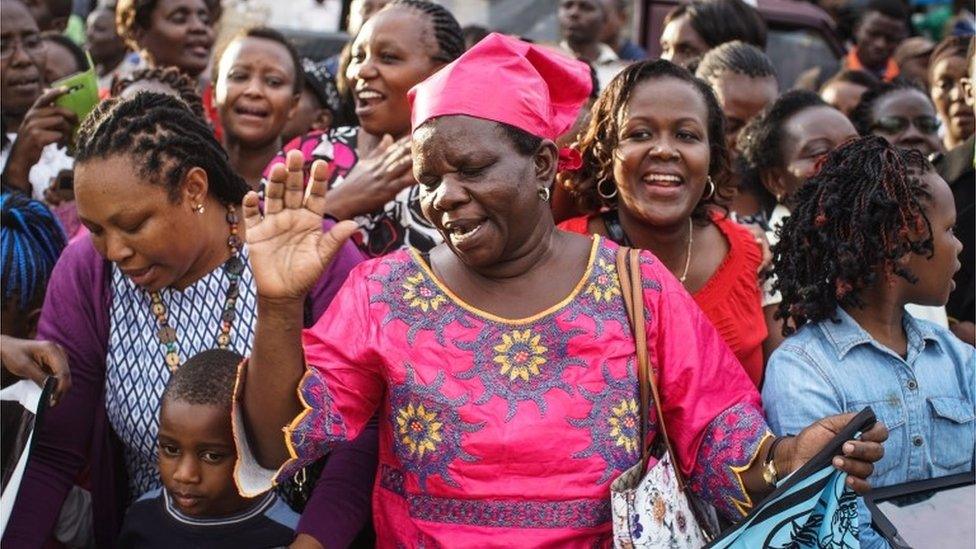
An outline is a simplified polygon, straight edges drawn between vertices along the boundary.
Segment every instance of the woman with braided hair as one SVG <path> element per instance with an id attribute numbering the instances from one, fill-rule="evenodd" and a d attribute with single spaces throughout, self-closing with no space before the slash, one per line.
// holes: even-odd
<path id="1" fill-rule="evenodd" d="M 204 120 L 206 119 L 202 98 L 197 91 L 195 81 L 175 67 L 155 67 L 140 69 L 134 72 L 129 76 L 116 80 L 113 84 L 111 90 L 111 97 L 131 98 L 140 92 L 147 91 L 172 95 L 182 100 L 192 112 Z"/>
<path id="2" fill-rule="evenodd" d="M 38 327 L 38 337 L 61 345 L 66 351 L 73 382 L 72 390 L 51 414 L 35 438 L 35 450 L 4 537 L 5 544 L 39 546 L 48 535 L 65 494 L 86 463 L 90 464 L 97 547 L 111 547 L 126 504 L 146 491 L 160 487 L 155 458 L 160 394 L 171 374 L 186 357 L 217 346 L 245 354 L 251 347 L 256 319 L 257 302 L 239 205 L 248 188 L 228 163 L 227 156 L 208 125 L 171 95 L 143 92 L 130 99 L 112 99 L 100 104 L 84 123 L 78 135 L 75 174 L 75 191 L 78 215 L 91 234 L 69 245 L 53 272 Z M 349 543 L 368 518 L 368 490 L 376 464 L 369 459 L 376 435 L 369 432 L 328 459 L 321 479 L 353 479 L 362 484 L 362 498 L 351 487 L 327 499 L 318 517 L 331 528 L 334 544 Z M 307 323 L 320 315 L 361 255 L 351 244 L 337 249 L 332 267 L 318 279 L 303 308 Z M 127 485 L 113 474 L 115 464 L 127 474 Z M 123 463 L 112 460 L 120 452 Z"/>
<path id="3" fill-rule="evenodd" d="M 942 327 L 905 312 L 907 302 L 940 307 L 947 302 L 962 245 L 953 233 L 956 216 L 950 188 L 918 151 L 897 149 L 879 136 L 869 136 L 845 143 L 827 156 L 819 173 L 797 192 L 792 213 L 782 225 L 780 242 L 773 247 L 777 290 L 782 294 L 777 316 L 785 320 L 784 335 L 791 334 L 770 358 L 762 394 L 767 417 L 776 434 L 795 432 L 821 415 L 855 411 L 869 404 L 891 431 L 883 457 L 878 463 L 871 481 L 878 487 L 971 471 L 976 443 L 976 381 L 974 349 Z M 885 546 L 870 526 L 870 517 L 861 506 L 861 547 Z"/>
<path id="4" fill-rule="evenodd" d="M 420 207 L 418 186 L 411 171 L 410 146 L 410 106 L 406 95 L 410 89 L 465 52 L 461 28 L 451 13 L 441 5 L 424 0 L 395 0 L 373 16 L 363 26 L 352 44 L 352 59 L 346 74 L 352 88 L 360 126 L 334 128 L 326 132 L 314 132 L 292 143 L 271 164 L 284 163 L 287 150 L 298 149 L 306 156 L 306 173 L 315 159 L 322 159 L 330 165 L 329 187 L 332 191 L 327 215 L 339 220 L 354 219 L 361 230 L 353 237 L 356 243 L 369 257 L 378 257 L 411 246 L 426 252 L 442 240 L 436 230 L 425 218 Z"/>

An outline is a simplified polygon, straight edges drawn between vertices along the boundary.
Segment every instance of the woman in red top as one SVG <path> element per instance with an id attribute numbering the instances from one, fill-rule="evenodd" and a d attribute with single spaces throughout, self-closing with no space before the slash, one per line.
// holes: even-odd
<path id="1" fill-rule="evenodd" d="M 732 190 L 728 182 L 729 154 L 724 141 L 723 114 L 710 88 L 687 71 L 665 60 L 630 65 L 608 86 L 595 105 L 591 123 L 579 145 L 584 167 L 572 175 L 568 186 L 588 215 L 564 221 L 559 227 L 570 232 L 602 234 L 621 244 L 651 250 L 685 286 L 738 358 L 757 387 L 761 383 L 764 362 L 763 343 L 768 333 L 762 310 L 758 275 L 763 253 L 751 232 L 730 220 L 717 204 L 728 199 Z"/>

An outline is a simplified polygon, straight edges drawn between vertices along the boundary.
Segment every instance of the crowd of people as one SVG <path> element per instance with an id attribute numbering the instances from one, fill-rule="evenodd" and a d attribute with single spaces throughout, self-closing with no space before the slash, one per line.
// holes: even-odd
<path id="1" fill-rule="evenodd" d="M 666 15 L 657 60 L 627 36 L 630 1 L 559 0 L 560 41 L 549 45 L 461 24 L 445 6 L 425 0 L 352 0 L 349 43 L 332 59 L 308 59 L 279 30 L 253 25 L 221 35 L 220 0 L 120 0 L 96 5 L 71 39 L 72 1 L 0 0 L 0 108 L 2 112 L 2 361 L 5 386 L 18 378 L 57 380 L 3 535 L 4 547 L 603 547 L 611 545 L 610 484 L 642 457 L 642 434 L 667 430 L 690 490 L 731 526 L 825 446 L 857 412 L 870 405 L 880 421 L 832 460 L 855 491 L 972 471 L 976 454 L 976 180 L 974 176 L 976 81 L 972 13 L 963 8 L 938 42 L 918 35 L 903 0 L 871 0 L 850 12 L 826 5 L 851 46 L 838 74 L 806 74 L 795 89 L 781 89 L 761 13 L 741 0 L 691 0 Z M 637 342 L 626 312 L 617 256 L 624 247 L 638 249 L 647 340 Z M 57 101 L 71 90 L 52 83 L 89 68 L 90 54 L 102 98 L 83 118 Z M 650 355 L 662 410 L 639 418 L 638 348 Z M 862 547 L 887 547 L 862 501 L 856 528 Z"/>

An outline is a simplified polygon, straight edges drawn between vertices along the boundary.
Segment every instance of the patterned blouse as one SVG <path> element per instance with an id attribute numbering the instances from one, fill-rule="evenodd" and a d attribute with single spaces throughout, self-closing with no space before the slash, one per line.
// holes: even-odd
<path id="1" fill-rule="evenodd" d="M 639 460 L 636 352 L 615 269 L 616 245 L 595 236 L 586 272 L 568 297 L 547 310 L 524 319 L 503 319 L 467 304 L 441 283 L 418 253 L 403 251 L 358 266 L 321 320 L 303 335 L 309 369 L 299 388 L 307 408 L 285 431 L 292 458 L 277 473 L 282 479 L 338 442 L 356 436 L 374 413 L 380 414 L 380 468 L 374 496 L 374 521 L 380 546 L 544 546 L 577 547 L 609 546 L 611 537 L 609 483 Z M 756 389 L 710 323 L 678 281 L 647 251 L 641 256 L 649 351 L 658 371 L 665 414 L 681 466 L 696 492 L 730 516 L 741 516 L 751 503 L 736 472 L 750 465 L 768 432 Z M 275 472 L 258 468 L 245 439 L 239 439 L 238 484 L 245 493 L 266 489 Z M 659 418 L 648 417 L 651 434 Z"/>
<path id="2" fill-rule="evenodd" d="M 422 213 L 419 200 L 420 186 L 414 185 L 403 190 L 393 199 L 377 210 L 354 218 L 361 228 L 353 238 L 361 250 L 369 257 L 379 257 L 401 249 L 414 248 L 426 252 L 444 240 L 440 234 Z M 289 150 L 300 150 L 305 158 L 306 182 L 312 163 L 316 160 L 325 160 L 330 168 L 329 189 L 344 184 L 346 175 L 352 170 L 359 160 L 356 150 L 359 128 L 351 127 L 332 128 L 326 132 L 316 131 L 294 139 L 269 163 L 265 171 L 265 178 L 274 164 L 283 163 Z"/>

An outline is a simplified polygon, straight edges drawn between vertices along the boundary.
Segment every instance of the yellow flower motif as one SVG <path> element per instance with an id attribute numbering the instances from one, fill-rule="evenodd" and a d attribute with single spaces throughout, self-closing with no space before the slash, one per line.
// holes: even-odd
<path id="1" fill-rule="evenodd" d="M 594 281 L 589 284 L 584 293 L 592 296 L 597 302 L 604 301 L 609 302 L 616 296 L 621 295 L 619 286 L 616 282 L 614 275 L 616 268 L 615 264 L 610 263 L 602 258 L 598 260 L 599 272 Z"/>
<path id="2" fill-rule="evenodd" d="M 425 452 L 436 450 L 436 444 L 442 441 L 441 431 L 442 423 L 437 421 L 437 412 L 428 412 L 422 403 L 415 406 L 411 402 L 407 407 L 399 410 L 397 416 L 398 432 L 401 437 L 401 441 L 408 447 L 411 455 L 417 454 L 417 458 L 422 458 Z"/>
<path id="3" fill-rule="evenodd" d="M 636 452 L 638 445 L 638 406 L 636 400 L 632 398 L 630 399 L 625 399 L 612 409 L 612 416 L 607 420 L 611 428 L 610 435 L 615 438 L 615 444 L 618 446 L 623 446 L 626 452 Z"/>
<path id="4" fill-rule="evenodd" d="M 403 299 L 408 303 L 410 307 L 419 308 L 424 312 L 431 310 L 436 311 L 440 305 L 444 304 L 447 300 L 445 296 L 435 291 L 428 285 L 424 284 L 425 280 L 423 273 L 416 273 L 415 275 L 407 277 L 405 282 L 402 286 L 406 291 L 403 295 Z"/>
<path id="5" fill-rule="evenodd" d="M 514 381 L 517 377 L 527 382 L 531 375 L 540 375 L 539 367 L 548 361 L 543 355 L 549 350 L 540 344 L 541 335 L 533 334 L 530 328 L 523 331 L 515 330 L 508 334 L 502 334 L 502 344 L 493 347 L 497 354 L 493 360 L 501 366 L 500 374 L 507 375 Z"/>

